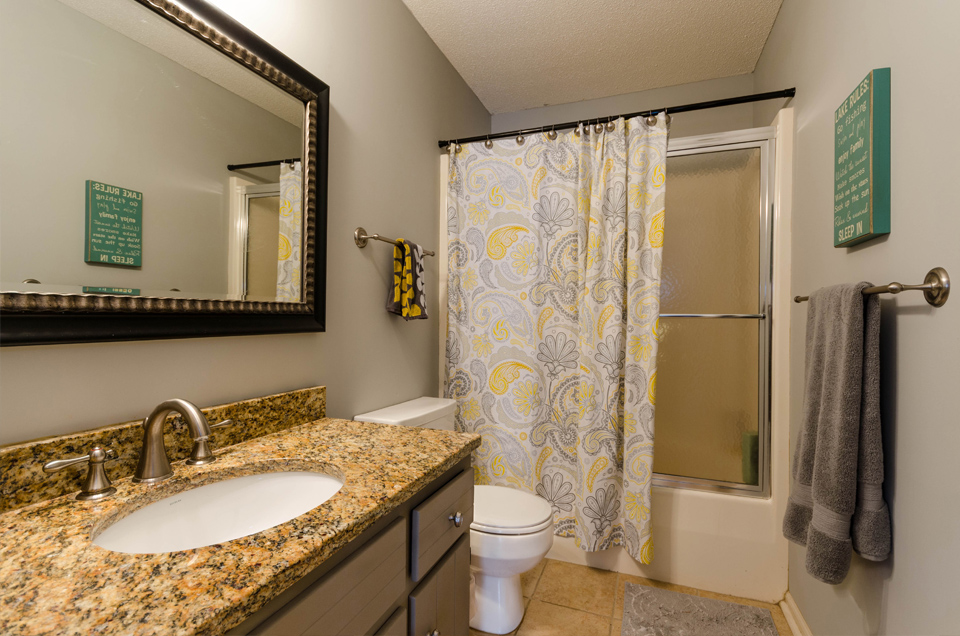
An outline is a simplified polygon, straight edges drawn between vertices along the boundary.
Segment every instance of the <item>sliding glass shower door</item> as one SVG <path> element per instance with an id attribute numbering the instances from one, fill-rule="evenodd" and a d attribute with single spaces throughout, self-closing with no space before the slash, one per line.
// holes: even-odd
<path id="1" fill-rule="evenodd" d="M 760 496 L 769 493 L 769 368 L 771 301 L 772 190 L 775 130 L 766 128 L 671 141 L 667 162 L 667 191 L 657 369 L 655 469 L 657 485 L 705 489 Z"/>

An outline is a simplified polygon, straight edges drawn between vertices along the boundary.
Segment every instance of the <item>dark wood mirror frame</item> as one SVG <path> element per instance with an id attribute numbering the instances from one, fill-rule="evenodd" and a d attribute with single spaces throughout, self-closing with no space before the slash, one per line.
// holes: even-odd
<path id="1" fill-rule="evenodd" d="M 134 0 L 301 100 L 305 107 L 303 161 L 304 256 L 302 285 L 304 302 L 297 303 L 69 294 L 10 292 L 0 293 L 0 346 L 127 340 L 133 340 L 325 331 L 325 315 L 328 129 L 329 121 L 329 87 L 291 59 L 220 10 L 201 0 Z"/>

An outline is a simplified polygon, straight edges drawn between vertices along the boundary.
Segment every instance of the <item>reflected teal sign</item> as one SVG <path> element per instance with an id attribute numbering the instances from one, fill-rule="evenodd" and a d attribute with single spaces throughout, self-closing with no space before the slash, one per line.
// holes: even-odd
<path id="1" fill-rule="evenodd" d="M 142 228 L 143 194 L 139 192 L 95 181 L 86 180 L 85 262 L 117 266 L 141 267 L 142 262 Z"/>
<path id="2" fill-rule="evenodd" d="M 140 289 L 128 288 L 104 287 L 97 287 L 83 286 L 82 289 L 83 293 L 88 294 L 99 294 L 122 295 L 127 295 L 136 296 L 140 295 Z"/>

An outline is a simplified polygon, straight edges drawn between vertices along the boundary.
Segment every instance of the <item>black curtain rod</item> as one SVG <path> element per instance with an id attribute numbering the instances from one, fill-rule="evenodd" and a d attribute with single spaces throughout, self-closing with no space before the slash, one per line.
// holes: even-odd
<path id="1" fill-rule="evenodd" d="M 241 164 L 228 164 L 226 168 L 230 171 L 245 169 L 275 166 L 285 163 L 290 163 L 300 161 L 300 158 L 290 158 L 292 159 L 277 160 L 261 162 Z"/>
<path id="2" fill-rule="evenodd" d="M 708 101 L 639 112 L 595 118 L 591 118 L 565 123 L 534 128 L 511 131 L 451 140 L 442 140 L 438 142 L 440 148 L 444 148 L 453 143 L 465 143 L 483 141 L 490 139 L 498 139 L 544 132 L 552 130 L 559 130 L 576 128 L 582 123 L 604 123 L 615 120 L 621 117 L 627 119 L 638 117 L 652 116 L 665 111 L 671 114 L 701 110 L 780 98 L 794 98 L 796 91 L 795 87 L 782 90 L 717 100 Z"/>

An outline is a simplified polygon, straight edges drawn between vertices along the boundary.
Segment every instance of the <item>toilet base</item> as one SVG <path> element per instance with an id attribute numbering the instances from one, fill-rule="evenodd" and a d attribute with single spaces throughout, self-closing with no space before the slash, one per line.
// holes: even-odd
<path id="1" fill-rule="evenodd" d="M 475 616 L 470 620 L 470 628 L 493 634 L 507 634 L 518 627 L 523 617 L 524 611 L 520 575 L 501 577 L 489 576 L 475 571 L 476 586 L 474 599 L 476 606 Z"/>

